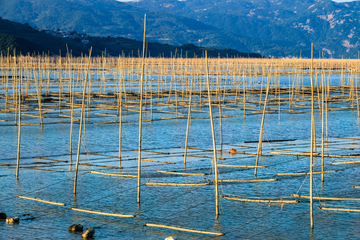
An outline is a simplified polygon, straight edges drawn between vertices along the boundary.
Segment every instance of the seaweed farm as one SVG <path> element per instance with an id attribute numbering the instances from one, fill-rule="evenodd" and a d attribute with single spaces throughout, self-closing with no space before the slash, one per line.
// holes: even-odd
<path id="1" fill-rule="evenodd" d="M 77 57 L 20 56 L 0 58 L 0 212 L 20 219 L 16 225 L 0 220 L 1 239 L 82 239 L 81 232 L 68 231 L 69 226 L 76 224 L 95 229 L 94 239 L 164 239 L 170 236 L 176 239 L 359 239 L 358 225 L 360 218 L 360 161 L 359 82 L 360 60 L 207 58 L 188 58 Z"/>

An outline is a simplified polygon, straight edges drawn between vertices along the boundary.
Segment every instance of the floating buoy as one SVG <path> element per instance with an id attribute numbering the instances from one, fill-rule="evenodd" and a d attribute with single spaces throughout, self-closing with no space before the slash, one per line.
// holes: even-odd
<path id="1" fill-rule="evenodd" d="M 166 236 L 165 240 L 176 240 L 171 236 L 167 237 Z"/>
<path id="2" fill-rule="evenodd" d="M 237 151 L 233 148 L 231 148 L 230 151 L 230 153 L 236 153 Z"/>
<path id="3" fill-rule="evenodd" d="M 86 239 L 87 238 L 91 238 L 93 237 L 95 233 L 95 229 L 93 228 L 88 228 L 82 235 L 82 237 Z"/>
<path id="4" fill-rule="evenodd" d="M 11 218 L 7 218 L 6 221 L 7 224 L 14 224 L 19 223 L 19 220 L 21 220 L 17 217 L 13 217 Z"/>
<path id="5" fill-rule="evenodd" d="M 74 224 L 70 226 L 68 230 L 73 232 L 78 231 L 83 231 L 83 226 L 79 224 Z"/>
<path id="6" fill-rule="evenodd" d="M 0 213 L 0 219 L 6 219 L 7 217 L 5 213 Z"/>

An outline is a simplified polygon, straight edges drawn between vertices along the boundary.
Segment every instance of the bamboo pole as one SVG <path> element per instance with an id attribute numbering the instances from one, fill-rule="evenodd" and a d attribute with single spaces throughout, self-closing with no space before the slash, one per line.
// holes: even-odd
<path id="1" fill-rule="evenodd" d="M 214 155 L 214 161 L 215 185 L 215 193 L 216 213 L 216 219 L 218 218 L 219 212 L 219 197 L 218 180 L 218 176 L 217 159 L 216 144 L 215 140 L 215 136 L 213 120 L 211 100 L 210 87 L 209 73 L 208 66 L 207 51 L 205 51 L 206 72 L 207 83 L 208 95 L 209 109 L 211 126 L 212 134 L 213 149 Z"/>
<path id="2" fill-rule="evenodd" d="M 321 136 L 322 140 L 321 145 L 321 151 L 322 159 L 321 163 L 322 181 L 323 184 L 324 180 L 324 78 L 322 75 L 321 79 L 321 83 L 322 97 L 321 114 L 322 128 Z"/>
<path id="3" fill-rule="evenodd" d="M 90 68 L 91 59 L 92 47 L 90 49 L 88 63 L 87 68 L 83 85 L 82 102 L 81 113 L 79 131 L 78 146 L 77 153 L 76 168 L 75 173 L 74 186 L 74 190 L 73 192 L 76 196 L 77 179 L 78 169 L 80 154 L 81 143 L 82 127 L 84 117 L 85 101 L 86 89 L 88 76 L 88 72 Z"/>
<path id="4" fill-rule="evenodd" d="M 144 74 L 145 54 L 145 47 L 146 27 L 146 13 L 144 16 L 144 26 L 143 45 L 142 59 L 141 70 L 140 89 L 140 103 L 139 108 L 140 106 L 139 115 L 139 139 L 138 158 L 138 178 L 137 185 L 138 183 L 137 194 L 137 203 L 140 203 L 140 191 L 141 179 L 140 181 L 141 173 L 141 148 L 142 120 L 142 111 L 143 105 L 142 107 L 143 99 L 143 84 Z"/>
<path id="5" fill-rule="evenodd" d="M 313 161 L 314 145 L 313 147 L 314 141 L 314 133 L 315 133 L 314 129 L 315 125 L 314 120 L 314 98 L 313 79 L 313 42 L 311 45 L 311 63 L 310 72 L 311 92 L 311 132 L 310 161 L 310 226 L 312 230 L 314 228 L 313 211 Z"/>
<path id="6" fill-rule="evenodd" d="M 266 107 L 267 107 L 267 102 L 270 85 L 269 79 L 270 81 L 270 76 L 268 76 L 267 81 L 267 86 L 265 100 L 263 112 L 262 117 L 261 125 L 260 129 L 260 133 L 258 147 L 256 155 L 256 162 L 255 166 L 258 166 L 259 155 L 261 154 L 263 133 L 264 123 Z M 254 173 L 255 179 L 257 176 L 257 168 L 256 167 Z M 261 99 L 260 100 L 261 102 Z"/>
<path id="7" fill-rule="evenodd" d="M 294 176 L 299 175 L 309 175 L 310 173 L 308 172 L 306 173 L 276 173 L 276 175 L 281 176 L 289 176 L 296 175 Z M 323 175 L 325 173 L 333 173 L 338 171 L 336 170 L 334 170 L 332 171 L 317 172 L 313 172 L 313 176 L 315 174 L 321 174 Z"/>
<path id="8" fill-rule="evenodd" d="M 320 200 L 338 201 L 360 201 L 360 198 L 341 198 L 325 197 L 313 197 L 313 199 Z M 291 196 L 297 198 L 301 198 L 310 199 L 310 196 L 300 195 L 296 194 L 292 194 Z"/>
<path id="9" fill-rule="evenodd" d="M 265 203 L 269 204 L 274 203 L 283 203 L 281 204 L 290 203 L 299 203 L 299 201 L 297 200 L 271 200 L 255 199 L 236 198 L 233 197 L 221 196 L 222 198 L 232 200 L 247 202 Z"/>
<path id="10" fill-rule="evenodd" d="M 219 180 L 219 182 L 232 183 L 236 183 L 251 182 L 249 183 L 256 182 L 262 182 L 277 181 L 277 179 L 250 179 L 248 180 Z"/>
<path id="11" fill-rule="evenodd" d="M 21 198 L 23 198 L 24 199 L 36 201 L 50 204 L 55 205 L 62 206 L 66 206 L 66 204 L 64 203 L 60 203 L 51 201 L 45 200 L 34 198 L 23 196 L 20 195 L 16 197 Z"/>
<path id="12" fill-rule="evenodd" d="M 354 212 L 360 212 L 360 209 L 352 209 L 336 208 L 320 207 L 318 208 L 321 210 L 335 211 L 339 211 Z"/>
<path id="13" fill-rule="evenodd" d="M 97 174 L 102 175 L 111 176 L 122 177 L 137 178 L 137 175 L 132 175 L 120 174 L 116 174 L 106 173 L 95 171 L 90 171 L 89 173 Z"/>
<path id="14" fill-rule="evenodd" d="M 265 166 L 255 166 L 239 165 L 232 165 L 218 164 L 218 167 L 222 167 L 235 168 L 265 168 Z"/>
<path id="15" fill-rule="evenodd" d="M 63 162 L 67 162 L 69 161 L 63 160 L 59 160 L 47 158 L 39 157 L 33 157 L 34 159 L 47 160 L 52 161 Z"/>
<path id="16" fill-rule="evenodd" d="M 191 109 L 192 97 L 192 93 L 193 79 L 191 78 L 190 90 L 189 97 L 189 104 L 188 115 L 187 124 L 186 137 L 185 144 L 184 161 L 184 166 L 186 170 L 186 163 L 187 151 L 188 147 L 187 146 L 188 142 L 188 138 L 189 130 L 191 119 Z"/>
<path id="17" fill-rule="evenodd" d="M 191 186 L 201 186 L 210 185 L 210 183 L 209 182 L 203 183 L 186 183 L 182 184 L 178 183 L 167 183 L 151 182 L 146 182 L 145 185 L 154 186 L 182 186 L 186 187 Z"/>
<path id="18" fill-rule="evenodd" d="M 332 165 L 338 165 L 353 164 L 359 164 L 360 162 L 360 161 L 353 161 L 351 162 L 333 162 L 329 164 Z"/>
<path id="19" fill-rule="evenodd" d="M 218 236 L 222 236 L 226 234 L 222 233 L 209 232 L 196 230 L 182 228 L 170 226 L 158 224 L 154 224 L 146 223 L 145 226 L 149 227 L 153 227 L 164 228 L 176 230 L 181 231 L 196 233 L 212 235 Z"/>
<path id="20" fill-rule="evenodd" d="M 71 71 L 69 66 L 69 77 L 70 91 L 70 112 L 71 110 L 70 116 L 71 120 L 70 127 L 70 166 L 72 166 L 72 150 L 73 146 L 72 142 L 73 138 L 73 125 L 74 119 L 73 121 L 74 115 L 73 117 L 74 109 L 73 111 L 74 105 L 74 82 L 72 77 L 72 73 L 70 71 Z M 70 60 L 69 58 L 69 60 L 70 63 Z M 70 58 L 70 55 L 69 57 Z"/>
<path id="21" fill-rule="evenodd" d="M 153 160 L 145 159 L 141 159 L 141 161 L 152 162 L 160 163 L 171 164 L 177 164 L 175 162 L 161 161 Z"/>
<path id="22" fill-rule="evenodd" d="M 102 156 L 109 157 L 118 158 L 118 156 L 108 155 L 103 154 L 99 154 L 87 152 L 85 152 L 85 154 L 98 156 Z"/>
<path id="23" fill-rule="evenodd" d="M 20 104 L 16 101 L 19 101 L 17 100 L 22 98 L 19 96 L 18 95 L 19 91 L 21 92 L 20 88 L 18 91 L 17 86 L 18 84 L 16 76 L 16 69 L 17 63 L 16 52 L 14 48 L 14 57 L 12 73 L 13 91 L 13 101 L 15 109 L 14 114 L 15 121 L 15 125 L 17 125 L 17 118 L 18 104 Z"/>
<path id="24" fill-rule="evenodd" d="M 176 172 L 166 171 L 156 170 L 156 172 L 167 174 L 181 175 L 188 176 L 206 176 L 206 174 L 204 173 L 186 173 Z"/>
<path id="25" fill-rule="evenodd" d="M 62 63 L 61 50 L 58 52 L 60 53 L 59 56 L 59 89 L 58 89 L 59 91 L 58 95 L 59 101 L 59 106 L 58 104 L 59 112 L 59 117 L 62 118 L 60 117 L 61 113 L 61 106 L 62 100 L 61 96 L 62 80 Z"/>
<path id="26" fill-rule="evenodd" d="M 220 149 L 222 152 L 223 146 L 223 139 L 222 122 L 222 111 L 221 100 L 222 102 L 221 93 L 221 86 L 219 78 L 220 72 L 221 74 L 220 67 L 220 55 L 218 58 L 217 65 L 218 63 L 217 76 L 217 81 L 218 89 L 217 93 L 220 93 L 218 94 L 219 106 L 219 119 L 220 137 Z"/>
<path id="27" fill-rule="evenodd" d="M 121 68 L 120 73 L 119 89 L 118 90 L 119 92 L 118 96 L 118 100 L 119 108 L 118 106 L 119 112 L 119 151 L 118 155 L 119 161 L 119 168 L 121 168 L 121 150 L 122 142 L 121 144 L 122 134 L 122 87 L 123 73 L 122 64 L 122 60 L 119 56 L 119 63 L 120 61 L 119 67 Z"/>
<path id="28" fill-rule="evenodd" d="M 97 211 L 87 210 L 75 208 L 70 208 L 70 210 L 82 212 L 95 214 L 100 215 L 110 216 L 117 217 L 132 218 L 136 216 L 134 215 L 128 215 L 120 214 L 106 213 Z"/>
<path id="29" fill-rule="evenodd" d="M 281 152 L 271 151 L 269 152 L 273 154 L 284 155 L 302 156 L 309 156 L 312 154 L 308 152 Z M 357 155 L 331 155 L 327 154 L 323 157 L 336 158 L 359 158 L 359 156 Z M 313 153 L 313 157 L 322 157 L 322 155 L 319 153 Z M 329 163 L 332 164 L 342 164 L 340 163 Z M 358 162 L 353 162 L 356 163 Z M 279 148 L 278 150 L 280 150 Z M 284 149 L 283 151 L 285 151 Z"/>
<path id="30" fill-rule="evenodd" d="M 18 130 L 18 139 L 17 156 L 17 162 L 16 173 L 16 177 L 18 180 L 19 176 L 19 172 L 20 160 L 20 155 L 21 137 L 21 90 L 22 82 L 21 63 L 20 61 L 19 67 L 20 71 L 19 75 L 19 87 L 18 106 L 19 119 Z M 15 59 L 15 56 L 14 57 Z"/>
<path id="31" fill-rule="evenodd" d="M 37 76 L 37 74 L 33 74 L 35 75 L 36 87 L 37 94 L 38 100 L 38 104 L 40 119 L 41 125 L 41 129 L 43 129 L 43 119 L 41 103 L 41 85 L 40 81 Z M 40 73 L 40 68 L 41 64 L 40 63 L 40 58 L 39 61 L 39 71 Z"/>

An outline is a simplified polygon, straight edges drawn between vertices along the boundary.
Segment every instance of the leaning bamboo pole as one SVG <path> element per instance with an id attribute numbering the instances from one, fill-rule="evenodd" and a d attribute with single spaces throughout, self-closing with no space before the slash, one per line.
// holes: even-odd
<path id="1" fill-rule="evenodd" d="M 265 166 L 256 166 L 240 165 L 232 165 L 218 164 L 218 167 L 222 167 L 235 168 L 265 168 Z"/>
<path id="2" fill-rule="evenodd" d="M 325 197 L 312 197 L 312 198 L 318 200 L 322 200 L 335 201 L 360 201 L 360 198 L 341 198 Z M 299 195 L 297 194 L 293 194 L 291 195 L 292 197 L 301 198 L 310 199 L 311 197 L 310 196 Z"/>
<path id="3" fill-rule="evenodd" d="M 311 172 L 307 172 L 303 173 L 276 173 L 277 176 L 292 176 L 305 175 L 309 175 L 310 173 Z M 327 171 L 317 172 L 313 172 L 313 175 L 318 174 L 322 174 L 322 175 L 326 173 L 333 173 L 337 172 L 337 170 L 333 170 L 331 171 Z"/>
<path id="4" fill-rule="evenodd" d="M 265 99 L 263 111 L 261 125 L 260 129 L 260 133 L 258 147 L 256 157 L 256 161 L 254 175 L 256 179 L 257 176 L 257 169 L 259 158 L 260 153 L 261 155 L 262 143 L 263 134 L 264 124 L 265 115 L 267 104 L 267 102 L 270 85 L 270 80 L 271 76 L 268 76 L 267 81 L 267 86 Z M 260 100 L 261 102 L 261 99 Z"/>
<path id="5" fill-rule="evenodd" d="M 215 193 L 216 213 L 216 218 L 218 218 L 219 212 L 219 196 L 218 177 L 217 157 L 216 147 L 215 134 L 214 129 L 214 125 L 213 121 L 211 95 L 210 90 L 210 86 L 209 71 L 208 66 L 207 51 L 205 51 L 205 60 L 206 74 L 207 84 L 208 96 L 209 110 L 211 126 L 212 134 L 213 149 L 214 155 L 213 162 L 214 160 L 214 164 L 215 184 Z"/>
<path id="6" fill-rule="evenodd" d="M 90 171 L 89 173 L 97 174 L 101 175 L 110 176 L 122 177 L 137 178 L 137 175 L 120 174 L 105 173 L 103 172 L 94 171 Z"/>
<path id="7" fill-rule="evenodd" d="M 360 209 L 351 209 L 345 208 L 347 209 L 343 208 L 333 208 L 323 207 L 319 207 L 320 210 L 336 211 L 340 211 L 353 212 L 360 212 Z"/>
<path id="8" fill-rule="evenodd" d="M 141 147 L 142 127 L 142 122 L 143 94 L 143 85 L 144 75 L 145 55 L 145 47 L 146 27 L 146 13 L 144 16 L 144 25 L 143 44 L 143 48 L 142 57 L 141 70 L 140 89 L 140 101 L 139 108 L 140 106 L 139 113 L 139 138 L 138 157 L 138 172 L 137 191 L 137 203 L 140 203 L 140 191 L 141 179 L 140 181 L 141 175 Z"/>
<path id="9" fill-rule="evenodd" d="M 132 218 L 136 216 L 134 215 L 117 214 L 110 213 L 107 213 L 96 211 L 82 209 L 74 208 L 70 208 L 70 210 L 82 212 L 94 214 L 101 215 L 117 217 Z"/>
<path id="10" fill-rule="evenodd" d="M 196 233 L 212 235 L 218 236 L 222 236 L 226 234 L 222 233 L 209 232 L 196 230 L 182 228 L 170 226 L 167 225 L 155 224 L 146 223 L 145 226 L 149 227 L 153 227 L 164 228 L 176 230 L 181 231 Z"/>
<path id="11" fill-rule="evenodd" d="M 270 204 L 273 203 L 279 203 L 283 204 L 288 203 L 299 203 L 299 201 L 297 200 L 277 200 L 265 199 L 267 200 L 261 199 L 253 199 L 241 198 L 235 197 L 221 196 L 222 198 L 231 200 L 247 202 L 264 203 Z"/>
<path id="12" fill-rule="evenodd" d="M 248 182 L 253 183 L 258 182 L 262 182 L 277 181 L 277 179 L 250 179 L 248 180 L 219 180 L 219 182 L 230 183 L 243 183 Z"/>
<path id="13" fill-rule="evenodd" d="M 198 186 L 203 186 L 210 185 L 210 183 L 209 182 L 201 183 L 168 183 L 152 182 L 146 182 L 145 185 L 152 186 L 179 186 L 183 187 Z"/>
<path id="14" fill-rule="evenodd" d="M 24 199 L 36 201 L 45 203 L 55 205 L 62 206 L 66 206 L 66 204 L 64 203 L 60 203 L 51 201 L 45 200 L 34 198 L 23 196 L 20 195 L 16 197 L 21 198 L 23 198 Z"/>
<path id="15" fill-rule="evenodd" d="M 90 68 L 91 60 L 92 46 L 90 49 L 88 62 L 87 67 L 87 69 L 85 73 L 85 78 L 83 84 L 82 102 L 81 109 L 80 123 L 79 130 L 78 146 L 77 153 L 76 168 L 75 172 L 74 185 L 74 189 L 73 193 L 76 194 L 77 182 L 78 167 L 79 163 L 80 153 L 81 144 L 82 126 L 84 117 L 85 101 L 86 89 L 88 77 L 88 73 Z"/>
<path id="16" fill-rule="evenodd" d="M 188 146 L 187 148 L 188 142 L 188 138 L 189 130 L 191 119 L 191 112 L 192 96 L 192 91 L 193 79 L 191 78 L 190 90 L 189 95 L 189 106 L 188 113 L 187 126 L 186 135 L 185 144 L 184 161 L 184 166 L 186 169 L 186 162 L 187 152 Z"/>
<path id="17" fill-rule="evenodd" d="M 206 174 L 204 173 L 188 173 L 176 172 L 166 171 L 156 170 L 156 172 L 167 174 L 179 175 L 188 176 L 206 176 Z"/>

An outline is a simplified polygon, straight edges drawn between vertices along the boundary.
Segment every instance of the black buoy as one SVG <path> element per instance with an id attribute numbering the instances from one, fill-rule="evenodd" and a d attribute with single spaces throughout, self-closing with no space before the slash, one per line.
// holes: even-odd
<path id="1" fill-rule="evenodd" d="M 78 231 L 83 231 L 83 226 L 79 224 L 74 224 L 70 226 L 68 230 L 73 232 Z"/>
<path id="2" fill-rule="evenodd" d="M 95 229 L 93 228 L 88 228 L 82 235 L 82 237 L 86 239 L 87 238 L 91 238 L 93 237 L 95 233 Z"/>

